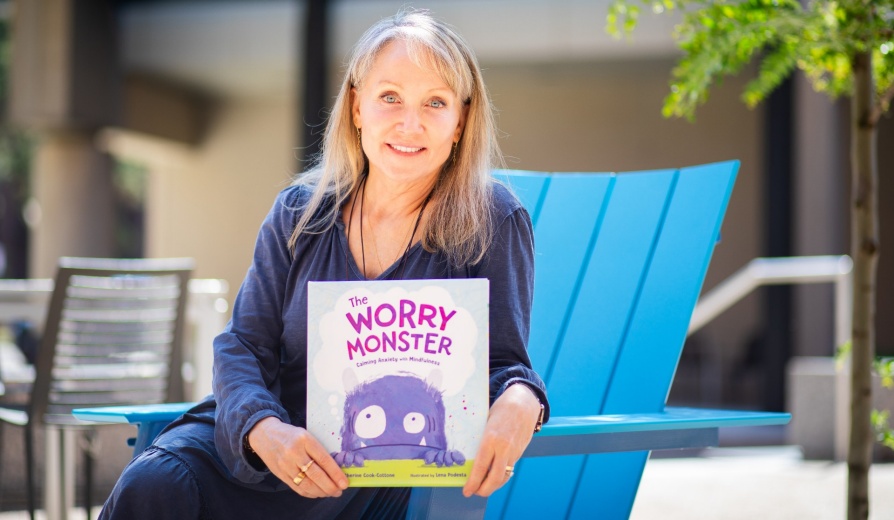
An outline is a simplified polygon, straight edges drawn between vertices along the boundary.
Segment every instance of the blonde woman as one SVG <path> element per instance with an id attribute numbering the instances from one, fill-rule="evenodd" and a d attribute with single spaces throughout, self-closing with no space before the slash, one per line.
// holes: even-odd
<path id="1" fill-rule="evenodd" d="M 315 166 L 279 195 L 259 232 L 253 263 L 235 301 L 232 320 L 215 342 L 213 395 L 178 420 L 126 468 L 104 508 L 100 518 L 404 518 L 410 491 L 399 488 L 350 488 L 341 467 L 305 428 L 306 382 L 307 281 L 314 280 L 488 278 L 490 282 L 490 390 L 492 403 L 483 439 L 463 494 L 488 496 L 510 480 L 516 463 L 549 410 L 543 383 L 533 370 L 526 352 L 533 285 L 533 250 L 530 217 L 511 194 L 491 180 L 490 171 L 500 159 L 495 140 L 492 110 L 474 53 L 453 30 L 421 11 L 404 11 L 369 28 L 357 44 L 326 129 L 322 151 Z"/>

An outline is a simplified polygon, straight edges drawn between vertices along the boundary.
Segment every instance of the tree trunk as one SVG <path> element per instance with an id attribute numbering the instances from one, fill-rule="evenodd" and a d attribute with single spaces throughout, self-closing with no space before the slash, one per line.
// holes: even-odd
<path id="1" fill-rule="evenodd" d="M 874 328 L 876 277 L 879 241 L 877 199 L 877 170 L 875 122 L 871 118 L 875 90 L 872 74 L 872 53 L 868 51 L 854 55 L 852 66 L 855 86 L 851 104 L 852 131 L 851 144 L 852 191 L 851 230 L 851 252 L 854 264 L 852 338 L 850 435 L 848 454 L 848 520 L 866 520 L 869 515 L 869 470 L 871 463 L 873 436 L 871 423 L 872 395 L 872 370 L 875 353 L 875 332 Z"/>

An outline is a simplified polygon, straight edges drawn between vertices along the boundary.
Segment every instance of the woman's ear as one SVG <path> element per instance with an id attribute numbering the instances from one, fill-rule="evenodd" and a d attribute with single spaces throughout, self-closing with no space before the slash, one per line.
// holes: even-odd
<path id="1" fill-rule="evenodd" d="M 352 116 L 355 127 L 359 129 L 362 125 L 360 115 L 359 96 L 356 87 L 352 87 L 350 91 L 350 95 L 352 108 Z"/>
<path id="2" fill-rule="evenodd" d="M 468 116 L 469 108 L 469 104 L 463 104 L 454 137 L 454 143 L 458 143 L 462 135 L 466 122 Z"/>

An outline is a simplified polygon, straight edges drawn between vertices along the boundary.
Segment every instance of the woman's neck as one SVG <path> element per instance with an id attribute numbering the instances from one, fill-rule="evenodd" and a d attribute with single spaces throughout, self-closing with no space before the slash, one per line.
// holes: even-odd
<path id="1" fill-rule="evenodd" d="M 435 178 L 428 179 L 413 183 L 396 183 L 374 173 L 366 178 L 364 212 L 377 222 L 400 221 L 408 219 L 415 219 L 421 207 L 429 197 L 435 183 Z"/>
<path id="2" fill-rule="evenodd" d="M 344 208 L 342 217 L 347 227 L 348 244 L 356 263 L 366 278 L 375 278 L 396 262 L 400 262 L 396 277 L 402 277 L 407 254 L 414 243 L 419 240 L 424 229 L 421 225 L 425 219 L 425 209 L 429 202 L 433 181 L 429 185 L 419 184 L 413 185 L 389 183 L 372 175 L 360 179 L 356 190 Z"/>

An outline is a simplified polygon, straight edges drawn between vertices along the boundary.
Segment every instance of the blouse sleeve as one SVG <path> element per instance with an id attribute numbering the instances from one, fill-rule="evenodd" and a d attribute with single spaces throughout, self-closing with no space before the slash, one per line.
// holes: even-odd
<path id="1" fill-rule="evenodd" d="M 261 481 L 268 472 L 264 467 L 258 471 L 247 458 L 242 447 L 242 439 L 259 420 L 272 416 L 289 423 L 289 416 L 280 399 L 278 372 L 280 357 L 279 347 L 283 330 L 282 313 L 287 278 L 290 270 L 291 256 L 287 246 L 287 240 L 295 224 L 294 201 L 297 190 L 293 188 L 280 193 L 262 225 L 258 235 L 252 263 L 234 302 L 232 318 L 222 333 L 215 338 L 212 386 L 217 405 L 217 414 L 215 422 L 215 444 L 221 459 L 233 476 L 242 481 L 253 483 Z"/>
<path id="2" fill-rule="evenodd" d="M 544 406 L 544 421 L 549 417 L 549 406 L 544 382 L 533 369 L 527 351 L 529 335 L 534 281 L 534 258 L 533 231 L 530 217 L 525 209 L 519 206 L 496 224 L 493 240 L 487 254 L 478 267 L 477 277 L 489 278 L 490 287 L 490 395 L 492 404 L 511 384 L 522 383 L 530 388 Z"/>

